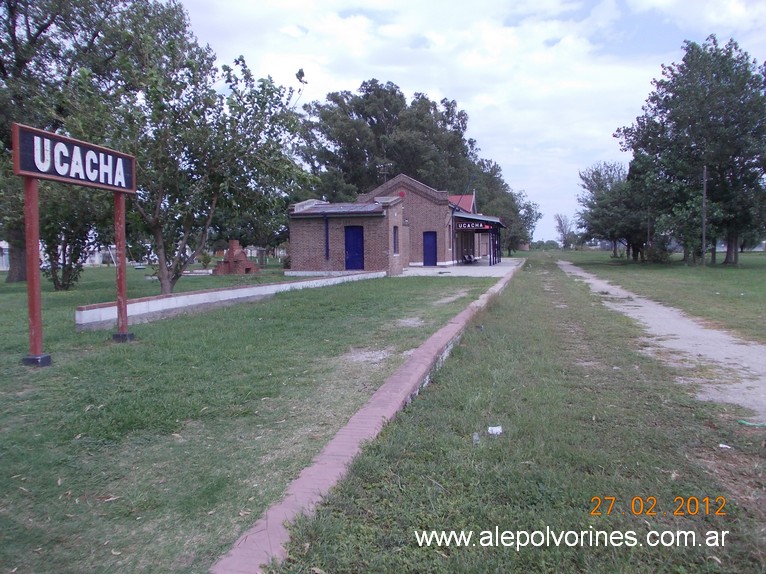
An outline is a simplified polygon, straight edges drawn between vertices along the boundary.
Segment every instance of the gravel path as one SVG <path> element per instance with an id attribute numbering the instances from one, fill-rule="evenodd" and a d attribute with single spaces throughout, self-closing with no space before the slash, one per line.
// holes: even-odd
<path id="1" fill-rule="evenodd" d="M 766 345 L 749 342 L 738 338 L 726 332 L 709 328 L 678 310 L 639 296 L 588 273 L 569 262 L 557 261 L 558 266 L 571 277 L 585 281 L 593 292 L 603 296 L 603 304 L 636 320 L 645 327 L 652 343 L 661 348 L 676 352 L 678 360 L 707 364 L 720 368 L 720 375 L 714 383 L 703 382 L 697 396 L 701 400 L 735 404 L 752 410 L 754 414 L 748 419 L 754 422 L 766 422 Z"/>

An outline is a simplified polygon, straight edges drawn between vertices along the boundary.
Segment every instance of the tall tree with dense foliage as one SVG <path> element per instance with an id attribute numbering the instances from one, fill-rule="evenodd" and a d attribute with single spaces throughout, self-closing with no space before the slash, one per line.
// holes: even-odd
<path id="1" fill-rule="evenodd" d="M 583 208 L 577 215 L 577 226 L 583 230 L 583 235 L 586 240 L 599 239 L 610 241 L 612 245 L 613 256 L 617 257 L 617 247 L 619 242 L 626 241 L 626 208 L 625 199 L 626 175 L 624 166 L 618 163 L 600 162 L 579 173 L 583 192 L 578 197 L 578 201 Z"/>
<path id="2" fill-rule="evenodd" d="M 106 145 L 136 156 L 138 192 L 129 206 L 139 217 L 129 216 L 133 233 L 150 239 L 158 261 L 157 270 L 162 292 L 169 293 L 190 262 L 204 249 L 216 209 L 223 206 L 231 212 L 272 213 L 304 181 L 303 172 L 291 158 L 291 148 L 300 124 L 291 104 L 292 91 L 274 84 L 271 79 L 256 79 L 242 59 L 218 71 L 212 49 L 200 46 L 191 32 L 184 6 L 174 0 L 88 0 L 27 2 L 23 0 L 1 4 L 6 24 L 0 32 L 0 102 L 5 122 L 20 121 Z M 45 186 L 53 194 L 41 217 L 42 234 L 57 287 L 64 275 L 77 278 L 77 261 L 57 278 L 59 260 L 83 255 L 86 242 L 97 232 L 105 240 L 112 235 L 108 225 L 101 227 L 99 215 L 71 207 L 95 206 L 86 190 L 69 189 L 69 201 L 56 186 Z M 11 240 L 23 230 L 20 192 L 2 193 L 2 234 Z M 7 175 L 10 140 L 3 132 L 6 170 Z M 217 91 L 225 83 L 224 94 Z"/>
<path id="3" fill-rule="evenodd" d="M 387 157 L 390 139 L 396 128 L 400 115 L 407 107 L 406 99 L 398 87 L 391 83 L 383 84 L 374 79 L 363 83 L 358 92 L 343 91 L 329 93 L 324 103 L 316 101 L 303 106 L 305 117 L 303 123 L 304 138 L 306 143 L 301 152 L 302 159 L 317 178 L 316 195 L 331 201 L 351 201 L 358 194 L 372 189 L 379 181 L 379 166 L 386 166 L 394 175 L 398 172 L 391 159 Z"/>
<path id="4" fill-rule="evenodd" d="M 348 91 L 329 93 L 324 102 L 315 102 L 305 105 L 304 136 L 306 144 L 301 153 L 302 158 L 317 179 L 314 195 L 332 201 L 353 201 L 358 194 L 372 190 L 390 176 L 403 173 L 436 189 L 460 193 L 476 193 L 479 210 L 502 217 L 509 227 L 503 231 L 503 246 L 515 250 L 520 244 L 529 242 L 540 215 L 537 205 L 529 201 L 523 192 L 513 192 L 503 179 L 501 170 L 496 163 L 479 158 L 476 142 L 467 136 L 468 116 L 454 101 L 444 98 L 438 104 L 422 93 L 416 93 L 409 104 L 398 86 L 373 79 L 363 83 L 356 93 Z"/>
<path id="5" fill-rule="evenodd" d="M 208 235 L 217 210 L 225 207 L 230 213 L 255 209 L 260 201 L 269 201 L 274 196 L 289 195 L 291 187 L 301 184 L 302 171 L 289 154 L 299 127 L 298 116 L 291 107 L 292 91 L 277 85 L 269 78 L 257 79 L 240 57 L 233 67 L 224 66 L 220 75 L 214 64 L 215 56 L 210 48 L 200 46 L 190 30 L 186 14 L 179 4 L 167 11 L 164 6 L 148 6 L 149 14 L 135 14 L 145 22 L 139 45 L 142 50 L 131 53 L 134 60 L 127 68 L 132 74 L 117 114 L 123 151 L 136 155 L 138 191 L 133 205 L 152 240 L 153 250 L 158 260 L 157 271 L 162 293 L 170 293 L 188 266 L 207 247 Z M 222 94 L 216 90 L 220 79 L 226 84 Z"/>
<path id="6" fill-rule="evenodd" d="M 468 120 L 467 114 L 457 108 L 456 102 L 445 99 L 438 103 L 421 93 L 415 94 L 409 105 L 398 86 L 390 82 L 383 84 L 374 79 L 363 83 L 356 94 L 348 91 L 328 93 L 325 103 L 315 102 L 303 106 L 306 113 L 304 128 L 307 144 L 301 157 L 319 179 L 316 195 L 332 200 L 353 200 L 357 194 L 369 191 L 381 183 L 386 176 L 382 172 L 392 175 L 404 173 L 434 188 L 463 191 L 472 178 L 477 157 L 475 142 L 465 137 Z"/>
<path id="7" fill-rule="evenodd" d="M 481 170 L 475 141 L 466 137 L 468 118 L 467 112 L 458 109 L 455 101 L 444 98 L 438 103 L 430 100 L 425 94 L 416 93 L 407 109 L 400 114 L 397 128 L 390 138 L 386 152 L 393 164 L 394 173 L 404 173 L 436 189 L 460 191 L 471 182 L 474 187 L 481 188 L 480 181 L 488 178 L 475 178 L 476 172 Z"/>
<path id="8" fill-rule="evenodd" d="M 3 173 L 3 185 L 0 191 L 0 235 L 11 244 L 10 269 L 6 279 L 9 283 L 26 279 L 22 186 L 20 179 L 12 176 L 10 171 L 11 137 L 11 123 L 18 122 L 53 131 L 61 129 L 72 113 L 72 100 L 69 96 L 83 71 L 103 79 L 110 75 L 115 60 L 126 45 L 119 43 L 129 39 L 121 31 L 120 22 L 124 13 L 135 3 L 125 0 L 4 0 L 0 5 L 0 84 L 0 167 Z M 49 186 L 41 189 L 41 201 L 50 223 L 58 215 L 53 204 L 49 210 L 44 204 Z M 70 201 L 78 201 L 79 190 L 70 190 Z"/>
<path id="9" fill-rule="evenodd" d="M 686 41 L 682 63 L 663 66 L 661 78 L 654 81 L 654 90 L 647 99 L 643 113 L 632 126 L 621 128 L 616 134 L 621 140 L 623 148 L 651 159 L 651 168 L 656 179 L 665 183 L 674 196 L 670 204 L 681 218 L 692 212 L 703 189 L 703 170 L 707 167 L 707 199 L 711 207 L 710 226 L 727 241 L 727 254 L 724 263 L 736 263 L 740 236 L 763 226 L 765 196 L 764 175 L 766 168 L 766 66 L 758 64 L 732 40 L 721 46 L 715 36 L 710 36 L 702 45 Z M 666 198 L 658 199 L 667 206 Z"/>

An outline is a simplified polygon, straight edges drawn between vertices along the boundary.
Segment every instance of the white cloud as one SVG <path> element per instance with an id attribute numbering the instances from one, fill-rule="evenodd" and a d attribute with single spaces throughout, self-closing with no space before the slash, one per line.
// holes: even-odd
<path id="1" fill-rule="evenodd" d="M 692 7 L 687 0 L 627 0 L 628 5 L 634 10 L 638 12 L 654 11 L 676 22 L 682 26 L 706 30 L 712 28 L 738 30 L 762 29 L 766 19 L 766 4 L 759 0 L 695 0 Z"/>
<path id="2" fill-rule="evenodd" d="M 634 122 L 662 64 L 680 60 L 683 40 L 702 41 L 713 31 L 724 41 L 732 36 L 761 62 L 766 45 L 761 31 L 766 23 L 766 4 L 753 0 L 697 0 L 691 10 L 687 0 L 517 0 L 513 2 L 444 0 L 438 4 L 403 0 L 370 0 L 361 5 L 355 0 L 261 0 L 257 2 L 229 0 L 223 9 L 206 0 L 184 0 L 193 29 L 201 42 L 210 44 L 224 63 L 243 53 L 255 75 L 270 75 L 279 83 L 296 87 L 295 72 L 302 67 L 308 82 L 301 101 L 323 100 L 330 91 L 357 90 L 362 82 L 373 78 L 397 84 L 408 97 L 420 91 L 434 100 L 453 99 L 469 114 L 469 134 L 482 150 L 480 155 L 501 165 L 507 183 L 539 203 L 545 215 L 535 238 L 554 238 L 553 214 L 575 215 L 580 171 L 599 161 L 629 161 L 612 135 L 617 128 Z"/>

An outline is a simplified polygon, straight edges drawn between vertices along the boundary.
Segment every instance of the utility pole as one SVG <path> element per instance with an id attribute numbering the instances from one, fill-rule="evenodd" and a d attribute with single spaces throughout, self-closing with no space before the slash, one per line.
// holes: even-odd
<path id="1" fill-rule="evenodd" d="M 703 167 L 703 183 L 702 206 L 702 260 L 701 262 L 702 266 L 705 266 L 706 253 L 706 217 L 707 183 L 707 167 L 705 164 Z"/>

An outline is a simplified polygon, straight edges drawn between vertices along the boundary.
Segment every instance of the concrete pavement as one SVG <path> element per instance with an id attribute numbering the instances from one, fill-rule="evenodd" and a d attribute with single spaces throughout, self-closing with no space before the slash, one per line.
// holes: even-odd
<path id="1" fill-rule="evenodd" d="M 449 266 L 427 267 L 418 266 L 406 268 L 403 272 L 402 277 L 415 276 L 448 276 L 502 277 L 524 264 L 525 258 L 505 258 L 497 264 L 490 266 L 485 258 L 484 258 L 473 264 L 461 264 Z"/>

